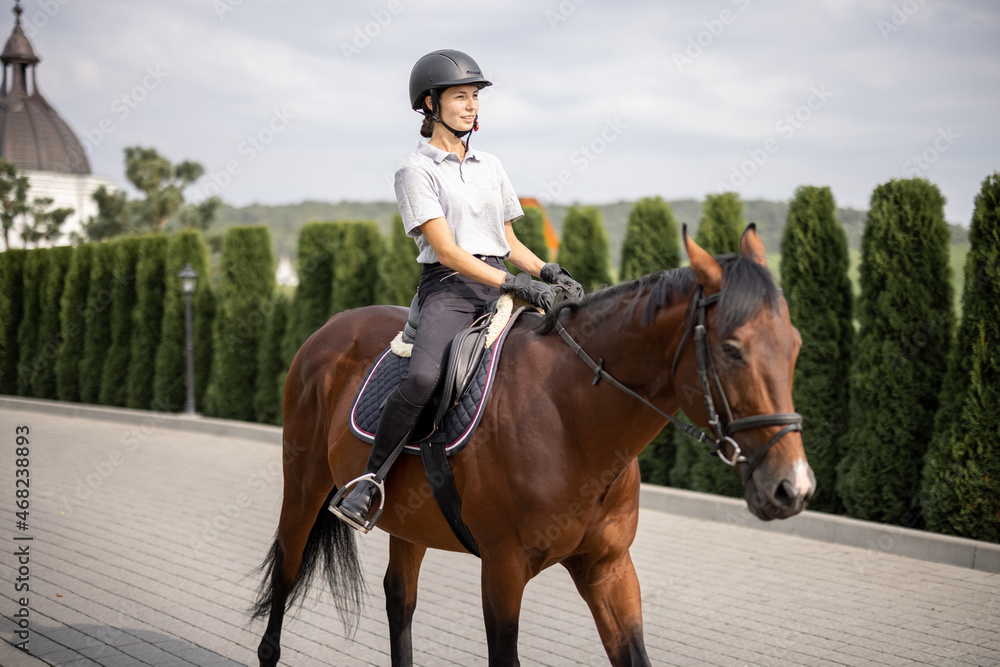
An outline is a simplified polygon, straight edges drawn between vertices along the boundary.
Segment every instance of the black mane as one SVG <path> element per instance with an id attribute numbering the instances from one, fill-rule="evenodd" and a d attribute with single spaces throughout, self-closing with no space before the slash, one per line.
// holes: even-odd
<path id="1" fill-rule="evenodd" d="M 765 306 L 777 310 L 779 290 L 768 269 L 739 254 L 727 254 L 714 257 L 723 269 L 723 282 L 716 320 L 722 337 L 727 337 Z M 641 323 L 647 324 L 654 320 L 658 312 L 670 304 L 675 294 L 688 294 L 696 282 L 694 273 L 688 266 L 649 274 L 631 281 L 600 289 L 576 301 L 563 301 L 547 313 L 538 326 L 537 333 L 548 334 L 564 311 L 577 312 L 609 300 L 619 301 L 623 297 L 632 296 L 629 317 L 639 297 L 649 288 L 649 296 Z"/>

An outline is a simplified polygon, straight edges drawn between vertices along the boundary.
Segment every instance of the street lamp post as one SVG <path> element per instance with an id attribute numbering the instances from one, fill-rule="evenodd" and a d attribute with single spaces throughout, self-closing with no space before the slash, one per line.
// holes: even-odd
<path id="1" fill-rule="evenodd" d="M 187 396 L 184 414 L 195 415 L 194 370 L 193 347 L 192 298 L 196 285 L 198 274 L 187 262 L 184 268 L 178 275 L 181 280 L 185 301 L 186 354 L 187 370 Z"/>

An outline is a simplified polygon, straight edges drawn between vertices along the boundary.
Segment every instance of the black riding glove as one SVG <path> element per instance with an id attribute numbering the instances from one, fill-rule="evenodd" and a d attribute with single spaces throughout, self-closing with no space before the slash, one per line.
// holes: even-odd
<path id="1" fill-rule="evenodd" d="M 521 273 L 516 276 L 508 273 L 501 288 L 502 293 L 510 293 L 545 311 L 550 310 L 554 303 L 556 295 L 552 287 L 542 282 L 533 280 L 529 273 Z"/>
<path id="2" fill-rule="evenodd" d="M 566 297 L 572 300 L 576 300 L 582 298 L 585 293 L 583 287 L 578 281 L 574 280 L 569 272 L 556 263 L 546 263 L 541 270 L 540 277 L 547 282 L 554 285 L 561 286 L 566 293 Z"/>

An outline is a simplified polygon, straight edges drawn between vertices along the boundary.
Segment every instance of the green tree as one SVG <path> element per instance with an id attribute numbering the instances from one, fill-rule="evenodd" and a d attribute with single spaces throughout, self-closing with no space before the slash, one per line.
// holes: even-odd
<path id="1" fill-rule="evenodd" d="M 292 306 L 294 314 L 288 327 L 285 362 L 290 362 L 289 352 L 293 355 L 302 343 L 332 316 L 332 297 L 334 281 L 334 258 L 341 244 L 344 231 L 342 224 L 332 222 L 312 222 L 304 225 L 299 234 L 297 254 L 297 273 L 299 282 L 296 289 Z"/>
<path id="2" fill-rule="evenodd" d="M 681 262 L 678 228 L 670 207 L 659 197 L 640 199 L 632 208 L 628 218 L 626 236 L 623 244 L 619 277 L 620 281 L 628 281 L 659 270 L 679 267 Z"/>
<path id="3" fill-rule="evenodd" d="M 845 455 L 838 469 L 838 490 L 850 516 L 911 526 L 918 524 L 918 496 L 922 461 L 933 430 L 941 379 L 945 374 L 953 320 L 949 257 L 950 233 L 943 214 L 944 200 L 936 186 L 923 179 L 894 180 L 874 190 L 863 237 L 857 314 L 860 326 L 852 369 L 849 427 Z"/>
<path id="4" fill-rule="evenodd" d="M 19 173 L 14 165 L 0 158 L 0 222 L 2 226 L 5 248 L 10 249 L 10 234 L 14 229 L 16 219 L 28 211 L 27 197 L 29 182 L 27 177 Z"/>
<path id="5" fill-rule="evenodd" d="M 184 191 L 204 174 L 204 168 L 196 162 L 186 160 L 174 165 L 152 148 L 134 146 L 125 148 L 125 174 L 131 184 L 144 195 L 142 199 L 130 201 L 124 192 L 112 193 L 102 187 L 92 195 L 98 206 L 98 215 L 83 224 L 86 239 L 100 240 L 123 234 L 128 230 L 136 234 L 158 234 L 163 232 L 170 221 L 175 220 L 182 229 L 195 229 L 206 231 L 211 224 L 221 201 L 214 196 L 196 204 L 185 204 Z"/>
<path id="6" fill-rule="evenodd" d="M 42 306 L 42 290 L 43 280 L 47 267 L 47 248 L 35 249 L 27 255 L 24 267 L 24 310 L 18 333 L 19 362 L 18 367 L 18 396 L 32 396 L 34 376 L 39 367 L 41 347 L 39 343 L 39 334 Z"/>
<path id="7" fill-rule="evenodd" d="M 58 398 L 62 401 L 80 402 L 80 364 L 84 354 L 84 334 L 88 319 L 86 315 L 87 298 L 94 248 L 94 244 L 80 244 L 74 249 L 60 302 L 60 319 L 62 342 L 56 356 L 56 381 Z"/>
<path id="8" fill-rule="evenodd" d="M 22 224 L 19 234 L 25 247 L 32 243 L 37 247 L 44 241 L 49 242 L 57 240 L 61 235 L 61 228 L 67 218 L 74 213 L 74 209 L 66 207 L 51 209 L 55 199 L 49 197 L 34 198 L 32 203 L 22 215 Z"/>
<path id="9" fill-rule="evenodd" d="M 561 266 L 569 271 L 588 292 L 611 283 L 609 249 L 608 238 L 602 222 L 599 210 L 594 206 L 582 207 L 573 206 L 567 211 L 563 224 L 563 232 L 558 259 Z"/>
<path id="10" fill-rule="evenodd" d="M 200 293 L 210 289 L 209 262 L 208 248 L 199 230 L 185 230 L 171 236 L 168 243 L 165 270 L 165 288 L 161 334 L 155 361 L 154 398 L 160 410 L 179 411 L 185 407 L 187 392 L 186 307 L 181 281 L 177 276 L 188 263 L 198 275 L 195 292 L 192 296 L 192 331 L 194 322 L 194 305 Z M 193 341 L 196 346 L 211 345 L 211 338 Z"/>
<path id="11" fill-rule="evenodd" d="M 142 409 L 164 409 L 154 402 L 155 361 L 162 331 L 163 303 L 166 284 L 165 267 L 168 238 L 161 236 L 144 236 L 136 266 L 136 286 L 137 300 L 132 312 L 132 330 L 127 397 L 127 407 Z"/>
<path id="12" fill-rule="evenodd" d="M 345 222 L 341 244 L 335 255 L 331 308 L 334 314 L 346 310 L 376 304 L 376 288 L 379 281 L 378 270 L 383 247 L 382 239 L 375 222 Z"/>
<path id="13" fill-rule="evenodd" d="M 800 332 L 803 342 L 796 366 L 793 388 L 793 398 L 797 411 L 803 415 L 804 441 L 807 457 L 816 476 L 817 492 L 810 502 L 810 508 L 830 512 L 842 512 L 842 505 L 836 493 L 836 467 L 842 457 L 837 445 L 846 430 L 849 406 L 849 380 L 854 331 L 852 315 L 852 289 L 848 276 L 849 259 L 846 233 L 835 216 L 835 203 L 829 187 L 799 187 L 790 206 L 781 246 L 781 282 L 792 322 Z"/>
<path id="14" fill-rule="evenodd" d="M 84 403 L 97 403 L 100 395 L 103 370 L 109 347 L 107 343 L 111 340 L 112 302 L 115 286 L 114 266 L 116 250 L 115 245 L 108 243 L 100 243 L 95 246 L 92 260 L 87 301 L 87 311 L 88 321 L 84 336 L 84 353 L 80 366 L 80 400 Z"/>
<path id="15" fill-rule="evenodd" d="M 285 295 L 279 293 L 274 300 L 273 310 L 265 325 L 258 356 L 258 381 L 255 398 L 255 409 L 257 421 L 270 424 L 282 425 L 282 414 L 283 382 L 287 368 L 282 359 L 282 341 L 287 321 L 289 303 Z"/>
<path id="16" fill-rule="evenodd" d="M 1000 352 L 1000 197 L 1000 171 L 985 178 L 976 200 L 969 236 L 971 247 L 966 259 L 961 321 L 941 399 L 935 438 L 928 453 L 923 476 L 923 498 L 927 526 L 934 530 L 976 539 L 1000 543 Z"/>
<path id="17" fill-rule="evenodd" d="M 196 289 L 193 306 L 194 314 L 194 327 L 195 395 L 196 412 L 203 413 L 205 409 L 208 385 L 214 358 L 214 322 L 216 314 L 216 299 L 215 294 L 206 277 L 206 290 Z"/>
<path id="18" fill-rule="evenodd" d="M 390 239 L 379 261 L 379 278 L 377 302 L 381 304 L 408 306 L 416 293 L 422 267 L 416 260 L 419 250 L 414 240 L 406 235 L 400 215 L 396 215 L 391 226 Z"/>
<path id="19" fill-rule="evenodd" d="M 39 398 L 57 399 L 56 373 L 55 369 L 58 350 L 62 343 L 60 316 L 60 301 L 65 283 L 65 279 L 73 253 L 73 248 L 69 246 L 60 246 L 48 249 L 45 271 L 41 288 L 40 317 L 38 336 L 38 347 L 35 365 L 32 377 L 32 395 Z"/>
<path id="20" fill-rule="evenodd" d="M 525 215 L 512 223 L 513 229 L 518 240 L 544 262 L 549 262 L 549 250 L 546 242 L 544 229 L 545 223 L 543 210 L 536 206 L 525 206 L 523 210 Z M 506 262 L 508 271 L 515 275 L 521 272 L 509 262 Z"/>
<path id="21" fill-rule="evenodd" d="M 742 203 L 737 193 L 726 192 L 721 194 L 707 196 L 702 208 L 702 215 L 695 239 L 697 244 L 713 255 L 737 252 L 741 235 L 746 225 L 742 211 Z"/>
<path id="22" fill-rule="evenodd" d="M 24 311 L 24 265 L 28 251 L 21 249 L 10 249 L 0 254 L 0 394 L 17 395 L 17 380 L 19 356 L 17 338 L 18 331 Z"/>
<path id="23" fill-rule="evenodd" d="M 98 400 L 99 404 L 124 407 L 127 403 L 127 387 L 128 371 L 131 354 L 132 320 L 132 312 L 137 301 L 136 284 L 136 269 L 140 248 L 143 242 L 142 237 L 128 237 L 113 241 L 114 255 L 113 273 L 115 280 L 115 288 L 111 297 L 111 313 L 110 344 L 102 372 L 101 388 Z"/>
<path id="24" fill-rule="evenodd" d="M 268 230 L 263 226 L 231 228 L 225 233 L 220 266 L 220 289 L 214 335 L 214 354 L 211 376 L 207 390 L 205 413 L 212 416 L 249 421 L 255 421 L 254 398 L 257 390 L 258 372 L 257 365 L 264 324 L 272 312 L 276 286 L 274 261 Z"/>

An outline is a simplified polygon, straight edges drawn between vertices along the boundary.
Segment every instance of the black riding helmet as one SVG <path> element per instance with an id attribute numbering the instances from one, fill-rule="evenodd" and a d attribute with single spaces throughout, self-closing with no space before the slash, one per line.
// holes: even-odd
<path id="1" fill-rule="evenodd" d="M 467 85 L 475 85 L 480 89 L 493 84 L 483 77 L 480 67 L 469 55 L 456 50 L 444 49 L 429 53 L 418 60 L 411 72 L 409 83 L 409 91 L 412 109 L 425 114 L 424 99 L 431 94 L 432 102 L 431 116 L 459 137 L 469 133 L 456 131 L 440 120 L 438 96 L 442 90 L 449 87 Z"/>

